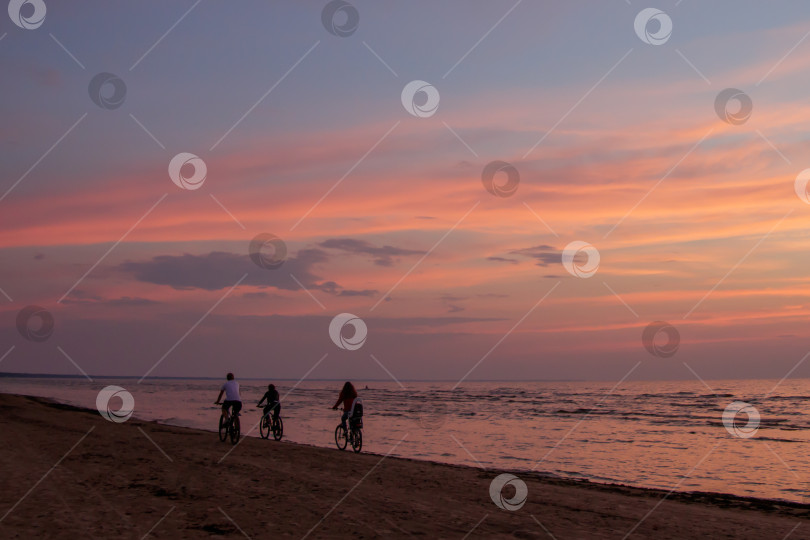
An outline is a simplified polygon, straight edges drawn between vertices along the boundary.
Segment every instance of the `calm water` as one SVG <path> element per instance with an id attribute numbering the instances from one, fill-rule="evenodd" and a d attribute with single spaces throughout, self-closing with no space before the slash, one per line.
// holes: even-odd
<path id="1" fill-rule="evenodd" d="M 370 382 L 356 384 L 365 405 L 364 451 L 481 467 L 491 470 L 537 470 L 561 476 L 684 491 L 713 491 L 810 503 L 810 435 L 810 380 L 785 380 L 771 393 L 778 381 L 707 381 L 711 389 L 699 382 L 625 382 L 613 391 L 614 383 L 557 382 L 553 383 L 468 383 L 453 391 L 451 383 L 406 383 L 405 389 L 394 383 Z M 124 387 L 135 397 L 135 417 L 175 425 L 214 430 L 219 409 L 213 405 L 220 383 L 208 380 L 150 380 L 138 385 L 136 380 L 24 379 L 0 379 L 0 391 L 43 396 L 86 407 L 94 407 L 98 390 L 111 383 Z M 327 447 L 334 445 L 333 433 L 340 414 L 328 409 L 335 401 L 341 383 L 311 381 L 291 390 L 292 382 L 276 383 L 284 402 L 285 440 Z M 733 400 L 754 404 L 762 418 L 760 428 L 753 438 L 732 437 L 722 424 L 722 412 Z M 258 421 L 259 409 L 252 407 L 266 387 L 257 381 L 242 381 L 243 432 Z"/>

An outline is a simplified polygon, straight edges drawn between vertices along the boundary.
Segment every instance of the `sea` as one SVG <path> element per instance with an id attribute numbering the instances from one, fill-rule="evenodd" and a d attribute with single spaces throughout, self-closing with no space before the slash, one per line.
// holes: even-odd
<path id="1" fill-rule="evenodd" d="M 494 475 L 508 470 L 519 476 L 532 472 L 561 477 L 685 492 L 716 492 L 810 504 L 810 379 L 788 380 L 671 381 L 665 382 L 467 382 L 455 388 L 453 382 L 409 382 L 353 381 L 365 406 L 363 452 L 479 467 Z M 68 404 L 96 409 L 99 392 L 107 386 L 120 386 L 134 398 L 133 417 L 164 424 L 216 431 L 220 409 L 214 403 L 223 380 L 203 379 L 109 379 L 0 377 L 0 392 L 47 397 Z M 342 385 L 342 381 L 274 381 L 282 397 L 283 441 L 267 440 L 267 445 L 289 442 L 335 448 L 334 433 L 340 413 L 331 409 Z M 258 438 L 259 409 L 254 406 L 266 389 L 267 381 L 242 380 L 242 431 Z M 103 407 L 116 411 L 123 404 L 120 394 Z"/>

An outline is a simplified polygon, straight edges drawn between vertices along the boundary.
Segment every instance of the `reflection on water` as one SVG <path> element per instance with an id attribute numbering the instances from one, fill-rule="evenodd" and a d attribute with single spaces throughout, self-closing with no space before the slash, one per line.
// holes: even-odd
<path id="1" fill-rule="evenodd" d="M 808 453 L 810 422 L 810 380 L 786 380 L 769 394 L 778 381 L 709 381 L 710 389 L 699 382 L 626 382 L 612 391 L 614 384 L 578 382 L 466 383 L 454 391 L 451 383 L 405 383 L 405 390 L 395 383 L 373 382 L 356 384 L 367 412 L 364 421 L 364 451 L 385 454 L 399 443 L 392 455 L 482 467 L 495 470 L 533 470 L 569 477 L 684 491 L 713 491 L 810 503 Z M 0 391 L 49 397 L 93 409 L 99 389 L 115 383 L 134 395 L 136 417 L 175 425 L 215 430 L 219 409 L 213 405 L 220 382 L 208 380 L 149 380 L 137 385 L 137 379 L 98 380 L 91 382 L 81 379 L 0 379 Z M 321 381 L 304 382 L 291 391 L 293 382 L 275 381 L 283 400 L 285 440 L 321 446 L 333 446 L 334 429 L 340 413 L 330 410 L 342 383 Z M 760 428 L 753 438 L 734 438 L 723 425 L 722 413 L 734 400 L 752 404 L 761 415 Z M 266 388 L 260 381 L 242 381 L 243 431 L 257 423 L 260 411 L 253 407 Z"/>

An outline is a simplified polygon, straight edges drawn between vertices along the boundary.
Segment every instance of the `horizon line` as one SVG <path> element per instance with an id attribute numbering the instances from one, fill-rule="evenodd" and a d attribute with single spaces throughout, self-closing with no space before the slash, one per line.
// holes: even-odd
<path id="1" fill-rule="evenodd" d="M 45 373 L 0 372 L 0 379 L 7 378 L 12 379 L 31 378 L 54 379 L 85 379 L 89 378 L 91 383 L 95 379 L 142 379 L 142 376 L 134 375 L 92 375 Z M 567 382 L 594 382 L 616 382 L 612 380 L 568 379 L 473 379 L 466 382 L 479 383 L 493 382 L 498 383 Z M 353 379 L 361 382 L 419 382 L 456 383 L 457 379 L 408 379 L 402 378 L 396 381 L 389 378 L 383 379 L 373 378 L 371 379 Z M 222 380 L 223 376 L 154 376 L 143 380 Z M 298 381 L 303 382 L 299 378 L 239 377 L 238 380 L 253 381 Z M 626 382 L 691 382 L 695 379 L 683 378 L 685 379 L 634 379 Z M 706 379 L 713 381 L 745 381 L 778 380 L 767 378 L 731 378 L 727 379 Z M 329 382 L 344 381 L 346 378 L 314 378 L 307 381 Z M 787 377 L 783 380 L 795 380 L 810 379 L 810 377 Z"/>

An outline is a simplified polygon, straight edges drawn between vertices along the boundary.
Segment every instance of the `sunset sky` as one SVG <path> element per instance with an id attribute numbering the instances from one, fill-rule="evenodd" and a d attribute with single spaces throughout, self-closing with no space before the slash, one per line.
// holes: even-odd
<path id="1" fill-rule="evenodd" d="M 242 377 L 388 379 L 623 379 L 692 378 L 782 378 L 810 351 L 810 206 L 798 198 L 793 181 L 810 163 L 810 6 L 805 2 L 664 1 L 656 5 L 672 22 L 672 35 L 661 45 L 645 43 L 633 28 L 637 14 L 649 5 L 631 1 L 554 2 L 502 0 L 381 2 L 350 0 L 360 17 L 357 30 L 344 38 L 328 32 L 321 18 L 326 2 L 46 2 L 47 14 L 40 27 L 27 30 L 0 16 L 1 122 L 0 131 L 0 317 L 0 371 L 114 375 L 219 376 L 230 370 Z M 358 350 L 342 350 L 329 339 L 329 322 L 344 311 L 364 320 L 368 340 Z M 206 163 L 207 176 L 200 189 L 182 190 L 169 178 L 169 162 L 182 151 L 194 154 Z M 40 305 L 54 315 L 54 333 L 44 342 L 26 341 L 14 323 L 21 308 Z M 600 267 L 590 278 L 574 277 L 562 264 L 562 250 L 573 241 L 587 242 L 599 251 Z M 259 268 L 249 257 L 249 242 L 260 233 L 274 234 L 285 242 L 288 256 L 279 269 Z M 401 92 L 414 79 L 433 84 L 441 99 L 435 114 L 417 118 L 403 107 Z M 655 357 L 642 344 L 642 330 L 656 320 L 675 326 L 681 341 L 673 357 Z M 105 110 L 92 101 L 87 87 L 97 73 L 113 73 L 127 85 L 123 105 Z M 512 196 L 496 197 L 482 185 L 483 167 L 498 159 L 518 170 L 520 183 Z M 714 100 L 726 88 L 740 89 L 753 103 L 751 118 L 735 126 L 720 119 Z M 810 376 L 810 361 L 790 374 Z"/>

